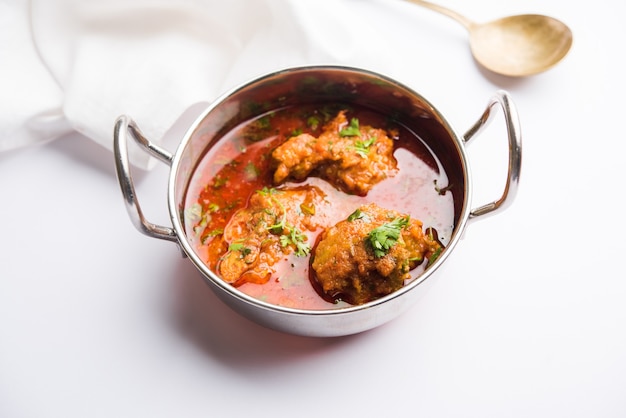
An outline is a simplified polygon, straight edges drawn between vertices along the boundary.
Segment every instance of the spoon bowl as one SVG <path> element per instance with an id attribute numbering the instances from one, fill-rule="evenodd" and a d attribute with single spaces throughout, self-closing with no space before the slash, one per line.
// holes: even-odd
<path id="1" fill-rule="evenodd" d="M 476 23 L 449 9 L 426 1 L 418 0 L 407 0 L 413 3 L 443 14 L 459 22 L 468 30 L 470 47 L 472 54 L 477 62 L 487 69 L 495 73 L 512 77 L 522 77 L 537 74 L 547 70 L 554 66 L 566 56 L 572 46 L 573 36 L 569 27 L 557 19 L 547 16 L 535 14 L 514 15 L 482 24 Z"/>

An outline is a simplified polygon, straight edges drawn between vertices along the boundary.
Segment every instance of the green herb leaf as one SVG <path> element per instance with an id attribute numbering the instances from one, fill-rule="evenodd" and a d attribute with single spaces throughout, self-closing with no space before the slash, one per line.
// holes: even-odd
<path id="1" fill-rule="evenodd" d="M 281 221 L 269 226 L 267 230 L 274 234 L 278 235 L 282 234 L 285 228 L 284 218 L 283 220 L 282 218 Z"/>
<path id="2" fill-rule="evenodd" d="M 260 173 L 260 170 L 251 162 L 249 162 L 244 168 L 244 179 L 249 182 L 253 181 L 257 179 Z"/>
<path id="3" fill-rule="evenodd" d="M 281 192 L 273 188 L 265 187 L 261 190 L 256 191 L 266 196 L 270 196 L 273 202 L 279 206 L 282 212 L 282 216 L 280 220 L 274 224 L 267 227 L 267 230 L 274 234 L 279 235 L 279 239 L 281 246 L 285 247 L 289 245 L 294 245 L 296 248 L 296 256 L 304 256 L 308 255 L 310 251 L 310 247 L 306 242 L 306 236 L 297 228 L 287 224 L 287 211 L 283 204 L 272 195 Z"/>
<path id="4" fill-rule="evenodd" d="M 290 227 L 288 233 L 280 236 L 280 240 L 281 246 L 285 247 L 291 245 L 295 245 L 295 252 L 296 256 L 302 257 L 306 256 L 310 253 L 311 247 L 306 242 L 306 237 L 299 229 L 294 227 Z"/>
<path id="5" fill-rule="evenodd" d="M 295 137 L 301 135 L 303 132 L 301 128 L 295 128 L 289 135 L 289 137 Z"/>
<path id="6" fill-rule="evenodd" d="M 379 258 L 385 256 L 396 243 L 400 235 L 401 229 L 408 225 L 409 221 L 409 216 L 399 217 L 374 229 L 369 233 L 368 238 L 369 242 L 373 249 L 375 257 Z"/>
<path id="7" fill-rule="evenodd" d="M 252 248 L 246 247 L 243 243 L 239 242 L 234 242 L 229 245 L 228 250 L 231 251 L 236 251 L 240 252 L 240 258 L 242 259 L 244 258 L 252 252 Z"/>
<path id="8" fill-rule="evenodd" d="M 227 177 L 223 177 L 220 176 L 216 177 L 213 184 L 213 188 L 216 189 L 223 188 L 221 187 L 225 186 L 228 181 L 228 179 Z"/>
<path id="9" fill-rule="evenodd" d="M 375 143 L 376 139 L 375 137 L 371 137 L 371 138 L 365 141 L 358 140 L 356 141 L 355 142 L 354 148 L 357 154 L 359 154 L 361 157 L 366 158 L 369 153 L 370 149 L 371 146 Z"/>
<path id="10" fill-rule="evenodd" d="M 224 232 L 222 228 L 216 228 L 203 235 L 201 238 L 201 244 L 206 245 L 209 238 L 212 238 L 219 235 L 222 235 Z"/>
<path id="11" fill-rule="evenodd" d="M 239 251 L 243 249 L 244 247 L 243 243 L 234 242 L 236 243 L 231 243 L 228 248 L 229 251 Z"/>
<path id="12" fill-rule="evenodd" d="M 304 242 L 296 242 L 296 253 L 295 251 L 296 256 L 301 257 L 305 257 L 310 253 L 311 249 L 310 245 Z"/>
<path id="13" fill-rule="evenodd" d="M 367 217 L 368 216 L 364 213 L 358 208 L 353 212 L 353 213 L 348 216 L 347 220 L 350 222 L 352 222 L 359 219 L 366 219 Z"/>
<path id="14" fill-rule="evenodd" d="M 318 128 L 320 121 L 316 116 L 310 116 L 307 120 L 307 126 L 313 130 L 315 130 Z"/>
<path id="15" fill-rule="evenodd" d="M 360 135 L 359 126 L 359 122 L 357 118 L 352 118 L 350 122 L 349 126 L 346 127 L 340 130 L 339 135 L 343 137 L 346 136 L 356 136 Z"/>
<path id="16" fill-rule="evenodd" d="M 262 117 L 258 119 L 257 119 L 256 123 L 260 129 L 269 129 L 271 125 L 271 123 L 270 119 L 272 115 L 266 115 Z"/>
<path id="17" fill-rule="evenodd" d="M 222 235 L 224 232 L 223 228 L 217 228 L 212 230 L 206 235 L 209 237 L 214 237 L 220 235 Z"/>
<path id="18" fill-rule="evenodd" d="M 274 202 L 279 206 L 282 211 L 282 215 L 281 220 L 267 227 L 270 232 L 277 235 L 282 234 L 286 227 L 286 220 L 287 214 L 286 209 L 282 203 L 279 200 L 272 196 L 271 199 Z M 273 211 L 267 213 L 276 218 L 274 219 L 278 218 L 278 214 Z"/>
<path id="19" fill-rule="evenodd" d="M 438 248 L 429 258 L 428 261 L 428 265 L 430 265 L 434 263 L 441 253 L 442 252 L 442 248 Z"/>
<path id="20" fill-rule="evenodd" d="M 280 193 L 280 191 L 275 188 L 271 188 L 265 187 L 264 188 L 256 191 L 258 193 L 265 196 L 269 196 Z"/>

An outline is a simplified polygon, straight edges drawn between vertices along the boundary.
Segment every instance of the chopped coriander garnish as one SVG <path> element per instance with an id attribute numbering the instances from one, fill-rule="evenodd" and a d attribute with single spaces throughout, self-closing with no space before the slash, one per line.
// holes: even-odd
<path id="1" fill-rule="evenodd" d="M 295 137 L 301 135 L 303 132 L 301 128 L 296 128 L 290 133 L 289 137 Z"/>
<path id="2" fill-rule="evenodd" d="M 385 256 L 396 243 L 400 235 L 400 230 L 409 224 L 409 216 L 399 217 L 374 229 L 369 233 L 368 238 L 369 242 L 373 248 L 375 257 L 379 258 Z"/>
<path id="3" fill-rule="evenodd" d="M 267 230 L 274 234 L 278 235 L 283 233 L 286 226 L 284 222 L 284 217 L 282 218 L 280 222 L 274 224 L 267 227 Z"/>
<path id="4" fill-rule="evenodd" d="M 214 189 L 218 189 L 224 186 L 228 182 L 228 178 L 226 177 L 225 177 L 217 176 L 214 181 L 213 186 Z"/>
<path id="5" fill-rule="evenodd" d="M 257 179 L 260 173 L 260 170 L 251 162 L 249 162 L 244 168 L 244 179 L 247 181 L 253 181 Z"/>
<path id="6" fill-rule="evenodd" d="M 434 263 L 441 253 L 442 252 L 442 248 L 440 247 L 429 257 L 428 261 L 428 265 L 430 265 Z"/>
<path id="7" fill-rule="evenodd" d="M 346 127 L 340 130 L 339 135 L 343 137 L 346 136 L 356 136 L 360 135 L 359 126 L 359 122 L 357 118 L 352 118 L 350 122 L 349 126 Z"/>
<path id="8" fill-rule="evenodd" d="M 370 149 L 371 146 L 375 143 L 376 139 L 375 137 L 372 137 L 367 140 L 363 141 L 359 140 L 355 141 L 354 150 L 355 148 L 356 153 L 360 155 L 361 157 L 366 158 L 369 153 Z"/>
<path id="9" fill-rule="evenodd" d="M 256 121 L 257 125 L 260 129 L 269 129 L 271 125 L 270 118 L 270 116 L 274 116 L 272 115 L 266 115 L 260 118 Z"/>
<path id="10" fill-rule="evenodd" d="M 234 209 L 236 206 L 240 204 L 241 199 L 236 199 L 232 201 L 227 203 L 227 204 L 223 209 L 227 211 Z"/>
<path id="11" fill-rule="evenodd" d="M 296 248 L 295 255 L 301 257 L 307 256 L 310 252 L 311 248 L 305 241 L 306 237 L 298 228 L 292 227 L 288 227 L 289 232 L 280 236 L 280 244 L 284 247 L 290 245 L 295 245 Z"/>
<path id="12" fill-rule="evenodd" d="M 224 232 L 223 228 L 217 228 L 212 230 L 206 235 L 209 237 L 214 237 L 220 235 L 222 235 Z"/>
<path id="13" fill-rule="evenodd" d="M 272 126 L 271 120 L 275 113 L 269 113 L 260 117 L 250 124 L 244 132 L 243 136 L 247 140 L 253 142 L 257 142 L 265 138 L 270 134 Z M 258 106 L 259 110 L 267 108 L 267 104 L 263 104 Z"/>
<path id="14" fill-rule="evenodd" d="M 240 256 L 242 259 L 244 258 L 252 252 L 252 248 L 246 247 L 243 243 L 239 242 L 234 242 L 229 245 L 228 250 L 231 251 L 236 251 L 240 252 Z"/>
<path id="15" fill-rule="evenodd" d="M 287 226 L 286 221 L 286 217 L 287 213 L 286 210 L 282 204 L 277 199 L 273 198 L 274 201 L 281 207 L 283 214 L 281 220 L 267 227 L 267 230 L 274 234 L 283 234 L 283 233 Z"/>
<path id="16" fill-rule="evenodd" d="M 256 192 L 260 194 L 265 196 L 269 196 L 280 193 L 280 191 L 275 188 L 262 187 L 264 188 L 256 191 Z"/>
<path id="17" fill-rule="evenodd" d="M 271 198 L 271 200 L 279 206 L 282 211 L 282 217 L 280 221 L 267 227 L 267 230 L 274 234 L 282 234 L 286 227 L 287 227 L 286 222 L 287 212 L 284 206 L 279 200 L 274 197 L 274 195 L 280 193 L 280 191 L 274 188 L 269 188 L 265 187 L 262 189 L 256 192 L 260 194 Z M 273 213 L 271 214 L 277 217 L 279 215 L 274 215 Z"/>
<path id="18" fill-rule="evenodd" d="M 217 228 L 213 230 L 202 236 L 201 241 L 204 246 L 207 243 L 208 239 L 219 235 L 222 235 L 224 232 L 222 228 Z"/>
<path id="19" fill-rule="evenodd" d="M 352 222 L 359 219 L 366 219 L 367 217 L 368 216 L 364 213 L 358 208 L 353 212 L 353 213 L 348 216 L 347 220 L 350 222 Z"/>
<path id="20" fill-rule="evenodd" d="M 229 251 L 239 251 L 244 248 L 244 245 L 242 243 L 234 242 L 236 243 L 231 243 L 228 248 Z"/>
<path id="21" fill-rule="evenodd" d="M 278 235 L 281 246 L 294 245 L 296 250 L 295 252 L 297 256 L 305 256 L 309 254 L 310 250 L 310 246 L 305 242 L 306 237 L 297 227 L 287 224 L 287 211 L 283 204 L 273 196 L 281 191 L 274 188 L 264 188 L 256 192 L 270 197 L 272 201 L 278 205 L 282 212 L 282 216 L 279 221 L 267 227 L 267 230 L 273 234 Z"/>
<path id="22" fill-rule="evenodd" d="M 316 116 L 310 116 L 307 120 L 307 126 L 313 130 L 315 130 L 318 128 L 320 121 Z"/>

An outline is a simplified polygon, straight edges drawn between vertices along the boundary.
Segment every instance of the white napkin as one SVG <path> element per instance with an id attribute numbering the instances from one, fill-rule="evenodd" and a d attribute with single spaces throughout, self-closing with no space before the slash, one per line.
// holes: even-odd
<path id="1" fill-rule="evenodd" d="M 168 129 L 185 109 L 197 102 L 208 102 L 227 90 L 256 76 L 290 66 L 312 64 L 345 64 L 383 71 L 395 60 L 386 44 L 396 42 L 393 28 L 400 24 L 411 25 L 406 2 L 396 0 L 32 0 L 12 0 L 0 4 L 0 54 L 1 60 L 0 151 L 57 138 L 74 130 L 110 149 L 114 122 L 119 115 L 127 114 L 135 120 L 147 137 L 158 143 Z M 150 158 L 144 153 L 130 156 L 133 163 L 141 168 L 150 168 Z"/>

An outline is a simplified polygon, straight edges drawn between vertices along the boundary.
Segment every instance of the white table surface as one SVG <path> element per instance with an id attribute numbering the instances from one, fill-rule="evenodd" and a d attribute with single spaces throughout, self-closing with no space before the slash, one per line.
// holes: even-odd
<path id="1" fill-rule="evenodd" d="M 494 76 L 479 69 L 470 58 L 464 29 L 448 18 L 417 9 L 413 39 L 398 47 L 398 64 L 389 75 L 414 88 L 434 103 L 460 133 L 471 126 L 497 88 L 509 91 L 517 104 L 523 129 L 523 166 L 519 193 L 510 209 L 471 225 L 428 293 L 409 311 L 384 326 L 350 337 L 319 339 L 286 335 L 258 326 L 230 310 L 218 300 L 174 244 L 144 237 L 131 225 L 123 204 L 110 152 L 75 133 L 50 143 L 0 153 L 0 365 L 0 417 L 321 417 L 325 416 L 454 417 L 626 417 L 626 256 L 624 210 L 626 138 L 624 134 L 624 3 L 606 0 L 596 2 L 451 0 L 444 3 L 479 21 L 519 12 L 536 12 L 557 16 L 574 28 L 574 48 L 562 64 L 536 77 L 514 80 Z M 497 198 L 505 177 L 506 139 L 499 116 L 469 148 L 475 186 L 475 206 Z M 137 192 L 149 220 L 166 224 L 166 167 L 160 164 L 154 171 L 137 173 Z"/>

